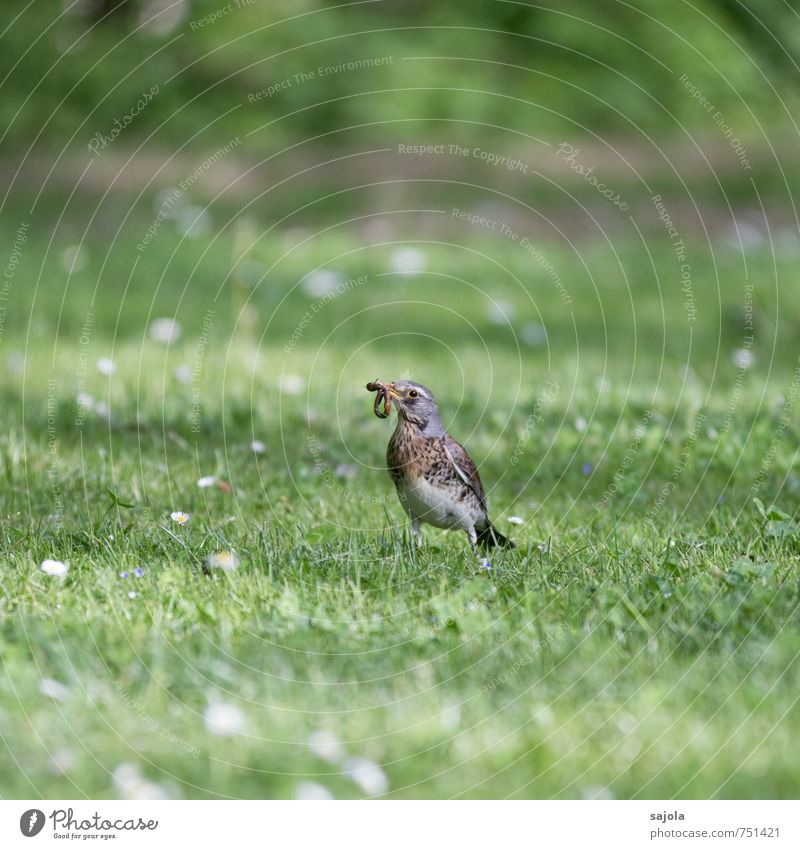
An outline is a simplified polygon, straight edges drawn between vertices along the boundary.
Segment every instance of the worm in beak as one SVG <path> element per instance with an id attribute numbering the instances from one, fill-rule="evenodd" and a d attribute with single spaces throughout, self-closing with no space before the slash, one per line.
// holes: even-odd
<path id="1" fill-rule="evenodd" d="M 384 419 L 389 417 L 391 410 L 391 401 L 390 384 L 386 384 L 377 380 L 366 383 L 366 389 L 371 392 L 376 392 L 374 403 L 374 414 L 378 417 Z M 383 403 L 383 411 L 380 410 L 381 400 Z"/>

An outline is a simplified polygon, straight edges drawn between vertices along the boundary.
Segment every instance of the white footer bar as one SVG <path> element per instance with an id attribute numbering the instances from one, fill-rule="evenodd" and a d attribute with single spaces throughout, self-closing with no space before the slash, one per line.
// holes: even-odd
<path id="1" fill-rule="evenodd" d="M 617 849 L 651 847 L 759 847 L 763 849 L 800 846 L 800 803 L 783 801 L 512 801 L 365 801 L 307 802 L 268 801 L 67 801 L 51 802 L 29 801 L 0 801 L 0 843 L 1 847 L 64 844 L 164 847 L 295 847 L 410 849 L 451 846 L 461 849 L 564 847 L 613 847 Z"/>

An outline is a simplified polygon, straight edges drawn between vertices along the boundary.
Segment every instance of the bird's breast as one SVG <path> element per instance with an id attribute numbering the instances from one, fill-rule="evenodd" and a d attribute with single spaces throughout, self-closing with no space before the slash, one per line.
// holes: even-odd
<path id="1" fill-rule="evenodd" d="M 443 528 L 470 527 L 482 514 L 478 500 L 457 474 L 447 453 L 443 437 L 423 437 L 413 426 L 401 420 L 393 434 L 387 450 L 387 465 L 405 510 L 412 517 Z"/>

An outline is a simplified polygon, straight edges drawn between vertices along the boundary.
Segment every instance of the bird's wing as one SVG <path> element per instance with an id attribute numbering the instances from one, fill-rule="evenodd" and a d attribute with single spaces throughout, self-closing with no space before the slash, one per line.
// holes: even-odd
<path id="1" fill-rule="evenodd" d="M 443 443 L 445 451 L 457 474 L 476 496 L 482 509 L 486 512 L 487 508 L 485 495 L 482 483 L 476 466 L 464 447 L 451 437 L 446 436 Z"/>

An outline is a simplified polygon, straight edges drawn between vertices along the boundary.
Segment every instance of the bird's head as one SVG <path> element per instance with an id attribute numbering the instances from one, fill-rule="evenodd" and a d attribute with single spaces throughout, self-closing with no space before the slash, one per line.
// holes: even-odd
<path id="1" fill-rule="evenodd" d="M 416 425 L 422 430 L 432 435 L 436 432 L 443 431 L 437 404 L 432 392 L 425 386 L 411 381 L 399 380 L 388 384 L 391 399 L 397 406 L 398 416 Z"/>

